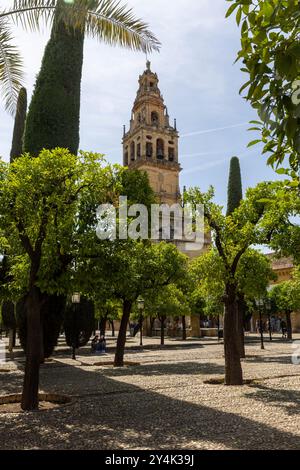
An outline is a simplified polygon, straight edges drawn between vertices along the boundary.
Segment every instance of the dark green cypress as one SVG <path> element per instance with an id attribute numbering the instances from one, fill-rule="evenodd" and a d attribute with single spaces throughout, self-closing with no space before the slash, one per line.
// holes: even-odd
<path id="1" fill-rule="evenodd" d="M 238 157 L 232 157 L 230 164 L 230 168 L 228 186 L 227 214 L 227 217 L 234 212 L 234 210 L 238 208 L 243 198 L 241 174 L 240 165 Z M 239 343 L 240 357 L 243 358 L 245 357 L 244 331 L 244 324 L 246 313 L 246 305 L 245 298 L 244 294 L 240 291 L 239 296 L 237 303 L 237 316 L 236 320 L 237 324 L 237 329 L 239 333 Z"/>
<path id="2" fill-rule="evenodd" d="M 240 165 L 238 157 L 232 157 L 230 164 L 230 168 L 228 186 L 227 214 L 230 215 L 237 208 L 238 208 L 243 197 L 242 189 L 242 185 Z"/>
<path id="3" fill-rule="evenodd" d="M 67 28 L 63 22 L 54 20 L 51 37 L 46 47 L 40 72 L 37 79 L 26 122 L 24 145 L 24 150 L 36 157 L 43 148 L 52 149 L 58 147 L 68 148 L 72 153 L 77 154 L 79 145 L 80 96 L 83 59 L 84 32 Z"/>
<path id="4" fill-rule="evenodd" d="M 65 296 L 54 296 L 56 295 L 49 296 L 44 293 L 44 301 L 41 314 L 43 327 L 43 345 L 44 359 L 45 359 L 51 356 L 57 343 L 63 320 L 63 313 L 65 306 Z M 27 333 L 26 306 L 26 295 L 23 298 L 19 300 L 16 306 L 16 314 L 20 343 L 26 354 Z"/>
<path id="5" fill-rule="evenodd" d="M 13 134 L 12 145 L 10 155 L 10 163 L 16 158 L 20 156 L 23 152 L 23 141 L 25 125 L 27 109 L 27 92 L 25 88 L 21 88 L 19 93 L 17 105 L 17 109 L 15 118 Z"/>
<path id="6" fill-rule="evenodd" d="M 11 301 L 4 301 L 2 304 L 1 310 L 2 318 L 2 322 L 5 329 L 16 329 L 16 325 L 15 310 L 14 303 Z"/>
<path id="7" fill-rule="evenodd" d="M 95 325 L 95 311 L 93 302 L 83 297 L 79 304 L 73 304 L 71 303 L 66 306 L 64 318 L 64 329 L 66 337 L 66 341 L 67 345 L 76 347 L 76 349 L 85 346 L 88 342 L 93 332 Z"/>

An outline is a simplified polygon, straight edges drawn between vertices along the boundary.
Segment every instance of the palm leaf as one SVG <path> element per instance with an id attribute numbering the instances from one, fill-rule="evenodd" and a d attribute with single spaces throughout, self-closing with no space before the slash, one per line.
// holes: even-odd
<path id="1" fill-rule="evenodd" d="M 0 83 L 1 93 L 4 99 L 6 109 L 12 114 L 15 114 L 16 105 L 21 82 L 23 77 L 22 70 L 22 59 L 16 48 L 12 43 L 13 38 L 12 37 L 7 22 L 2 18 L 0 18 Z"/>
<path id="2" fill-rule="evenodd" d="M 145 52 L 158 51 L 160 46 L 159 42 L 152 32 L 148 29 L 148 24 L 135 17 L 132 9 L 128 9 L 127 5 L 121 5 L 120 0 L 73 0 L 73 4 L 68 0 L 14 0 L 12 7 L 0 12 L 0 83 L 7 109 L 14 112 L 21 83 L 22 75 L 22 60 L 17 50 L 12 44 L 12 37 L 9 32 L 7 20 L 12 19 L 14 23 L 32 31 L 38 31 L 42 23 L 51 24 L 56 13 L 58 20 L 63 20 L 69 27 L 79 29 L 86 32 L 90 36 L 110 45 L 118 45 L 135 50 L 141 50 Z M 57 8 L 58 4 L 62 7 L 58 13 Z"/>
<path id="3" fill-rule="evenodd" d="M 160 43 L 154 35 L 148 28 L 148 24 L 135 17 L 132 9 L 128 9 L 127 5 L 121 5 L 120 0 L 73 0 L 73 4 L 68 1 L 60 0 L 14 0 L 13 7 L 1 13 L 0 16 L 11 17 L 16 24 L 21 24 L 25 29 L 38 30 L 42 21 L 46 24 L 52 21 L 58 3 L 67 8 L 61 8 L 60 17 L 71 27 L 79 28 L 86 31 L 88 35 L 95 37 L 104 42 L 110 45 L 119 45 L 136 50 L 141 50 L 145 52 L 150 52 L 154 50 L 159 50 Z"/>
<path id="4" fill-rule="evenodd" d="M 17 26 L 21 25 L 24 29 L 28 29 L 32 31 L 39 31 L 41 23 L 47 24 L 52 21 L 55 11 L 57 3 L 57 0 L 14 0 L 12 7 L 1 12 L 0 13 L 0 18 L 4 17 L 12 19 Z"/>
<path id="5" fill-rule="evenodd" d="M 152 32 L 148 28 L 148 24 L 135 17 L 132 9 L 128 9 L 127 5 L 121 5 L 120 1 L 116 0 L 77 0 L 72 7 L 66 10 L 70 23 L 74 22 L 78 25 L 85 28 L 86 33 L 91 36 L 96 38 L 105 43 L 113 46 L 118 45 L 135 50 L 141 50 L 144 52 L 158 51 L 160 46 L 159 42 Z"/>

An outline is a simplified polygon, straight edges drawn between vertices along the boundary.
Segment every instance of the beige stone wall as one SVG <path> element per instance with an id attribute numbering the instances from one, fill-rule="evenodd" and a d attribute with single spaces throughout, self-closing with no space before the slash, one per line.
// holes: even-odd
<path id="1" fill-rule="evenodd" d="M 294 312 L 291 316 L 291 317 L 293 332 L 300 332 L 300 312 Z"/>

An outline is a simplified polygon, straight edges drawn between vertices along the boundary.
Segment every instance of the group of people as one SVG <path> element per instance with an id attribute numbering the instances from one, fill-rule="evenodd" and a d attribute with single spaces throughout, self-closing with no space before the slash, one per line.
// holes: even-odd
<path id="1" fill-rule="evenodd" d="M 286 322 L 282 319 L 281 318 L 271 317 L 269 322 L 269 320 L 266 320 L 268 321 L 262 323 L 262 330 L 266 332 L 270 331 L 270 329 L 272 333 L 282 333 L 282 337 L 285 338 L 287 337 L 287 326 Z M 260 333 L 260 322 L 258 319 L 255 326 L 257 333 Z"/>
<path id="2" fill-rule="evenodd" d="M 97 354 L 97 353 L 101 354 L 106 353 L 106 341 L 104 336 L 102 334 L 100 337 L 97 335 L 92 339 L 91 344 L 91 352 Z"/>

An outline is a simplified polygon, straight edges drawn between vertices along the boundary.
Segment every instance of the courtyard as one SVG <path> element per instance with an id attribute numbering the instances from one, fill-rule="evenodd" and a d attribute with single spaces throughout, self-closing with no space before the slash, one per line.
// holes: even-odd
<path id="1" fill-rule="evenodd" d="M 258 338 L 252 335 L 246 338 L 246 359 L 242 360 L 245 386 L 227 387 L 221 383 L 224 373 L 223 345 L 214 338 L 190 339 L 185 342 L 168 338 L 163 349 L 158 346 L 159 338 L 145 338 L 143 350 L 138 345 L 138 338 L 128 339 L 125 358 L 127 365 L 123 368 L 114 368 L 109 364 L 113 361 L 114 338 L 108 338 L 108 353 L 104 355 L 91 355 L 88 348 L 81 349 L 76 359 L 72 361 L 69 349 L 65 347 L 62 338 L 54 357 L 41 366 L 40 387 L 41 392 L 65 394 L 73 399 L 70 404 L 44 411 L 15 413 L 0 413 L 0 449 L 7 449 L 171 449 L 267 449 L 297 449 L 300 445 L 300 366 L 292 363 L 291 356 L 294 351 L 290 342 L 282 341 L 279 334 L 271 343 L 265 342 L 265 351 L 261 350 Z M 22 388 L 24 360 L 21 353 L 17 350 L 15 359 L 1 365 L 0 380 L 1 395 L 20 392 Z M 295 340 L 300 339 L 300 335 L 295 335 Z"/>

